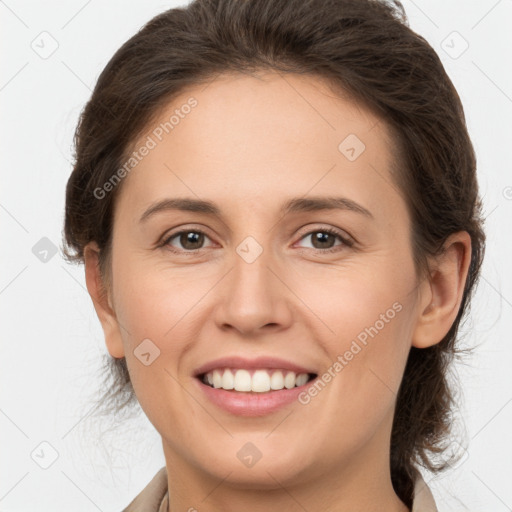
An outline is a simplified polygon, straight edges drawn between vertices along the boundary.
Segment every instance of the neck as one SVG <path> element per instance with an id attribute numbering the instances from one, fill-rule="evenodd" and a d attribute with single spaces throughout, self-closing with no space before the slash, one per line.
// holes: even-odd
<path id="1" fill-rule="evenodd" d="M 237 467 L 226 470 L 225 474 L 216 476 L 190 464 L 190 460 L 184 460 L 165 441 L 163 445 L 168 475 L 169 497 L 169 512 L 187 511 L 214 512 L 236 512 L 242 510 L 246 512 L 301 512 L 313 510 L 321 510 L 327 512 L 409 512 L 408 508 L 397 496 L 392 486 L 389 463 L 389 433 L 387 428 L 383 428 L 359 449 L 336 465 L 324 460 L 315 462 L 300 472 L 285 479 L 281 477 L 277 478 L 278 470 L 273 472 L 271 466 L 261 472 L 258 481 L 243 481 L 238 478 Z"/>

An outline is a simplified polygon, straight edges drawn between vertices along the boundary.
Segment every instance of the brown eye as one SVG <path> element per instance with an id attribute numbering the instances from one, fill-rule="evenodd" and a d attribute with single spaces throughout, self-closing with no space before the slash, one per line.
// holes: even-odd
<path id="1" fill-rule="evenodd" d="M 352 247 L 352 242 L 343 236 L 341 233 L 334 229 L 328 228 L 311 231 L 302 237 L 301 240 L 305 240 L 309 238 L 311 241 L 312 249 L 322 252 L 334 252 L 340 250 L 345 246 Z M 338 239 L 341 243 L 335 243 Z"/>
<path id="2" fill-rule="evenodd" d="M 174 250 L 193 251 L 197 250 L 202 249 L 204 244 L 205 238 L 209 238 L 202 231 L 190 230 L 184 230 L 179 232 L 172 235 L 165 240 L 164 245 L 169 246 Z M 177 248 L 175 244 L 176 241 L 179 245 Z M 171 242 L 176 239 L 175 243 Z"/>
<path id="3" fill-rule="evenodd" d="M 317 231 L 311 234 L 311 238 L 312 244 L 315 248 L 320 249 L 326 249 L 330 248 L 334 246 L 336 241 L 336 236 L 326 232 Z"/>

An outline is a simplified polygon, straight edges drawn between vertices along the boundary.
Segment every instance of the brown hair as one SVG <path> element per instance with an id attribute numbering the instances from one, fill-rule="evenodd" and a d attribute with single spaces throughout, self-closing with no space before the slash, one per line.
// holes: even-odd
<path id="1" fill-rule="evenodd" d="M 399 497 L 410 507 L 417 462 L 435 472 L 445 468 L 446 462 L 435 465 L 433 455 L 440 452 L 449 435 L 454 395 L 446 376 L 456 351 L 456 336 L 480 272 L 485 243 L 476 175 L 476 158 L 467 130 L 461 101 L 436 52 L 424 39 L 409 28 L 404 9 L 398 1 L 346 0 L 195 0 L 185 7 L 171 9 L 153 18 L 118 50 L 101 73 L 89 102 L 82 111 L 75 135 L 75 165 L 67 186 L 64 236 L 65 254 L 70 261 L 83 261 L 83 248 L 90 240 L 99 243 L 101 272 L 108 283 L 110 246 L 114 203 L 122 183 L 99 200 L 94 191 L 103 186 L 124 163 L 139 134 L 175 96 L 194 85 L 211 80 L 223 72 L 248 72 L 263 69 L 321 77 L 379 116 L 391 130 L 398 148 L 396 184 L 406 200 L 413 225 L 412 243 L 418 275 L 428 276 L 427 256 L 439 254 L 449 234 L 465 230 L 471 235 L 472 255 L 460 310 L 450 330 L 441 342 L 426 349 L 411 348 L 397 400 L 392 434 L 390 463 L 393 486 Z M 125 359 L 108 359 L 115 380 L 104 400 L 115 409 L 135 401 Z"/>

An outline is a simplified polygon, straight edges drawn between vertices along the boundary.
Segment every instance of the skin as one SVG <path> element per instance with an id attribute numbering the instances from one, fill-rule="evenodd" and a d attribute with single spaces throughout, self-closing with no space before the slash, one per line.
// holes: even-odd
<path id="1" fill-rule="evenodd" d="M 335 93 L 318 77 L 262 73 L 258 76 L 222 75 L 208 85 L 189 88 L 165 107 L 157 121 L 140 136 L 138 148 L 154 129 L 192 96 L 199 102 L 123 181 L 115 209 L 111 267 L 112 287 L 100 279 L 97 247 L 93 241 L 85 251 L 87 285 L 105 333 L 107 348 L 113 357 L 125 357 L 140 405 L 162 437 L 170 496 L 169 511 L 250 511 L 407 511 L 392 488 L 389 465 L 390 437 L 396 397 L 411 346 L 422 348 L 438 343 L 451 327 L 459 308 L 470 259 L 471 244 L 467 232 L 454 233 L 446 242 L 444 255 L 431 262 L 433 270 L 428 279 L 418 280 L 412 258 L 411 223 L 404 199 L 392 182 L 393 145 L 386 124 L 347 98 Z M 306 406 L 296 402 L 274 413 L 255 418 L 239 417 L 217 408 L 200 393 L 192 375 L 201 364 L 229 354 L 248 356 L 272 355 L 325 373 L 364 328 L 374 324 L 397 301 L 403 308 Z M 279 214 L 280 205 L 292 197 L 334 196 L 348 197 L 370 211 L 372 218 L 353 211 L 327 210 Z M 160 212 L 140 222 L 141 215 L 157 200 L 182 197 L 211 200 L 221 209 L 221 216 L 174 210 Z M 203 231 L 206 236 L 191 256 L 178 236 L 159 248 L 156 243 L 184 228 Z M 357 159 L 350 162 L 337 147 L 350 134 L 355 134 L 367 146 Z M 133 355 L 137 345 L 149 337 L 161 353 L 148 367 Z M 247 236 L 252 236 L 264 251 L 249 265 L 235 250 Z M 263 454 L 260 460 L 249 469 L 235 455 L 249 441 Z M 355 243 L 351 247 L 332 235 L 322 247 L 311 235 L 331 226 Z"/>

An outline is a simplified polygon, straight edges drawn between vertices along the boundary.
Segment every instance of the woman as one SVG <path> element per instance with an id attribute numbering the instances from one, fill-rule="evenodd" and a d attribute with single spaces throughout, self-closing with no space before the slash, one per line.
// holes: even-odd
<path id="1" fill-rule="evenodd" d="M 124 511 L 323 510 L 435 511 L 435 500 L 417 468 L 441 471 L 432 458 L 448 442 L 453 397 L 445 376 L 453 356 L 459 323 L 467 308 L 479 274 L 485 246 L 473 151 L 460 100 L 435 51 L 409 28 L 401 4 L 364 0 L 199 0 L 156 16 L 118 50 L 102 73 L 76 129 L 76 164 L 67 186 L 65 232 L 69 259 L 85 263 L 87 286 L 102 326 L 119 388 L 128 387 L 161 436 L 166 464 Z"/>

